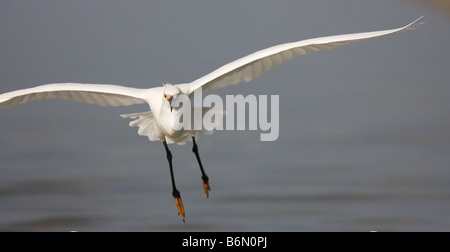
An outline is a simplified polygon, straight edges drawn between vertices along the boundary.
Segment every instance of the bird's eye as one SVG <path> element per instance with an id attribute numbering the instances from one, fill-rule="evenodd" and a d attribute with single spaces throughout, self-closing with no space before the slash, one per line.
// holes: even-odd
<path id="1" fill-rule="evenodd" d="M 165 94 L 164 93 L 164 98 L 168 99 L 167 98 L 167 95 Z"/>

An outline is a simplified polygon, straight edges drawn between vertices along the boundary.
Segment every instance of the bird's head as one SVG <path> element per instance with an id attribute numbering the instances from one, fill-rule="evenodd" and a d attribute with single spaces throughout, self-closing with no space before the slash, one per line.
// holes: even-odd
<path id="1" fill-rule="evenodd" d="M 169 103 L 172 113 L 173 107 L 173 106 L 178 98 L 181 92 L 181 91 L 177 86 L 170 84 L 164 84 L 164 88 L 163 93 L 164 99 Z"/>

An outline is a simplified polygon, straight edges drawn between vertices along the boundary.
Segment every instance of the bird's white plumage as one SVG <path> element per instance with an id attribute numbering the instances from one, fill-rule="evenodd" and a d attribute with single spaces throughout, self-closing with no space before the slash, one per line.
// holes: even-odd
<path id="1" fill-rule="evenodd" d="M 88 103 L 93 104 L 97 104 L 103 106 L 126 106 L 136 104 L 141 104 L 146 102 L 146 89 L 141 89 L 125 87 L 116 85 L 96 84 L 63 83 L 62 83 L 57 84 L 49 84 L 27 89 L 24 89 L 2 94 L 0 96 L 0 108 L 12 107 L 29 101 L 44 99 L 62 99 Z"/>
<path id="2" fill-rule="evenodd" d="M 130 127 L 138 127 L 138 135 L 143 136 L 147 136 L 150 141 L 155 141 L 159 140 L 158 133 L 156 129 L 155 131 L 155 121 L 152 111 L 148 111 L 146 112 L 129 114 L 125 114 L 121 115 L 122 118 L 127 119 L 132 119 L 132 120 L 129 124 Z"/>
<path id="3" fill-rule="evenodd" d="M 408 25 L 397 29 L 323 37 L 278 45 L 254 53 L 227 64 L 208 74 L 190 83 L 174 85 L 167 84 L 162 87 L 143 89 L 132 88 L 114 85 L 69 83 L 51 84 L 11 92 L 0 95 L 0 108 L 12 107 L 30 101 L 42 99 L 62 99 L 101 105 L 106 106 L 125 106 L 135 104 L 149 103 L 150 111 L 122 116 L 134 120 L 129 125 L 139 127 L 138 134 L 146 136 L 152 141 L 158 140 L 182 144 L 186 142 L 189 134 L 194 135 L 199 132 L 193 131 L 179 132 L 171 129 L 171 124 L 174 120 L 174 116 L 168 103 L 163 98 L 166 89 L 169 96 L 178 93 L 189 95 L 201 87 L 203 91 L 211 90 L 239 83 L 243 81 L 248 82 L 272 68 L 297 56 L 317 51 L 331 49 L 357 41 L 382 36 L 411 28 L 421 17 Z"/>
<path id="4" fill-rule="evenodd" d="M 306 54 L 318 51 L 331 49 L 354 42 L 362 40 L 381 36 L 401 31 L 409 28 L 422 18 L 422 16 L 413 22 L 403 27 L 395 29 L 361 33 L 331 36 L 304 40 L 297 42 L 282 44 L 268 48 L 262 50 L 241 58 L 223 66 L 207 75 L 200 78 L 189 84 L 189 93 L 193 92 L 198 88 L 202 87 L 204 91 L 208 90 L 212 90 L 230 85 L 237 84 L 243 81 L 248 82 L 274 67 L 291 59 L 297 56 Z"/>

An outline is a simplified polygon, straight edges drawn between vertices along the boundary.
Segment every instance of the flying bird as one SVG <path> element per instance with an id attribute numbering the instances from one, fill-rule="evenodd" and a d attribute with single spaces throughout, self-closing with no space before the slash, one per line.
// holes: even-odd
<path id="1" fill-rule="evenodd" d="M 45 99 L 62 99 L 101 105 L 102 106 L 124 106 L 148 103 L 150 110 L 140 113 L 121 115 L 122 117 L 131 119 L 130 126 L 139 127 L 138 134 L 147 137 L 152 141 L 161 141 L 165 149 L 170 171 L 172 187 L 172 195 L 175 201 L 178 213 L 185 223 L 185 212 L 180 193 L 176 186 L 172 161 L 172 154 L 167 144 L 173 143 L 184 144 L 190 139 L 193 143 L 193 151 L 199 164 L 204 193 L 209 197 L 210 186 L 208 177 L 201 161 L 195 135 L 202 133 L 201 130 L 189 129 L 175 129 L 172 122 L 179 117 L 179 111 L 173 106 L 183 94 L 193 100 L 193 95 L 196 90 L 209 91 L 243 82 L 248 82 L 274 67 L 297 56 L 338 47 L 354 42 L 386 35 L 414 28 L 413 25 L 417 23 L 422 17 L 403 27 L 395 29 L 323 37 L 282 44 L 261 50 L 227 64 L 208 74 L 190 83 L 176 84 L 165 84 L 161 86 L 145 89 L 126 87 L 117 85 L 95 84 L 65 83 L 49 84 L 2 94 L 0 96 L 0 108 L 12 107 L 30 101 Z"/>

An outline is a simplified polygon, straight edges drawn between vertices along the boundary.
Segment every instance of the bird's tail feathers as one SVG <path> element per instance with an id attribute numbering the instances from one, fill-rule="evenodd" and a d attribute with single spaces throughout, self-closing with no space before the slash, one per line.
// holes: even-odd
<path id="1" fill-rule="evenodd" d="M 137 113 L 129 114 L 125 114 L 121 115 L 122 118 L 127 119 L 131 119 L 129 126 L 132 127 L 139 127 L 138 131 L 138 135 L 142 136 L 146 136 L 151 141 L 157 141 L 161 139 L 158 136 L 158 130 L 156 130 L 155 122 L 153 114 L 150 110 L 146 112 Z M 209 113 L 209 115 L 214 115 L 213 122 L 215 124 L 219 124 L 223 122 L 224 115 L 226 114 L 226 107 L 202 107 L 202 119 Z M 205 127 L 202 121 L 203 128 L 199 130 L 187 131 L 185 135 L 179 139 L 175 142 L 180 145 L 183 145 L 192 140 L 190 136 L 194 135 L 196 139 L 202 134 L 207 135 L 211 135 L 216 128 L 212 129 Z M 169 144 L 176 143 L 169 138 L 166 138 L 167 143 Z M 194 129 L 194 116 L 191 121 L 192 125 L 192 129 Z"/>
<path id="2" fill-rule="evenodd" d="M 148 137 L 150 141 L 155 141 L 160 140 L 157 135 L 157 131 L 155 129 L 153 113 L 151 111 L 147 111 L 147 112 L 136 113 L 130 114 L 125 114 L 121 115 L 122 118 L 127 119 L 132 119 L 132 120 L 129 124 L 130 127 L 139 127 L 138 131 L 138 135 L 142 136 L 146 136 Z"/>

